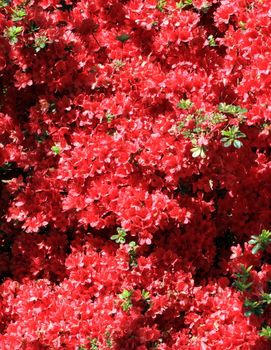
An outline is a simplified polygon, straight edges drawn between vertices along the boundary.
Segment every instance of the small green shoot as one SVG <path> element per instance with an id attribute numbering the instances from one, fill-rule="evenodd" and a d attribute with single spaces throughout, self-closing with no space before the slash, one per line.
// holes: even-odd
<path id="1" fill-rule="evenodd" d="M 193 1 L 191 0 L 186 0 L 182 1 L 176 3 L 176 8 L 181 10 L 185 8 L 186 7 L 193 5 Z"/>
<path id="2" fill-rule="evenodd" d="M 55 154 L 53 155 L 59 155 L 61 151 L 60 147 L 56 145 L 55 145 L 51 147 L 51 151 Z"/>
<path id="3" fill-rule="evenodd" d="M 167 4 L 167 1 L 165 0 L 157 0 L 157 3 L 156 8 L 161 12 L 163 12 Z"/>
<path id="4" fill-rule="evenodd" d="M 204 146 L 196 145 L 198 146 L 196 146 L 191 149 L 193 159 L 194 158 L 200 157 L 202 158 L 206 158 L 206 153 L 205 153 L 206 151 Z"/>
<path id="5" fill-rule="evenodd" d="M 254 315 L 259 316 L 263 314 L 264 310 L 262 305 L 261 302 L 253 300 L 246 298 L 244 304 L 245 311 L 244 315 L 248 317 L 254 314 Z"/>
<path id="6" fill-rule="evenodd" d="M 12 13 L 11 17 L 13 22 L 21 21 L 26 15 L 26 12 L 24 8 L 18 7 L 14 9 L 12 9 Z"/>
<path id="7" fill-rule="evenodd" d="M 218 107 L 219 111 L 220 112 L 234 115 L 238 114 L 243 114 L 247 113 L 247 109 L 243 108 L 242 108 L 239 106 L 233 105 L 229 105 L 225 103 L 220 103 Z"/>
<path id="8" fill-rule="evenodd" d="M 248 243 L 255 246 L 252 249 L 252 253 L 255 254 L 256 254 L 261 250 L 265 250 L 267 246 L 271 243 L 271 231 L 266 230 L 262 230 L 261 234 L 258 236 L 251 236 L 251 238 L 249 242 Z"/>
<path id="9" fill-rule="evenodd" d="M 215 39 L 213 35 L 209 35 L 208 38 L 209 46 L 212 47 L 216 47 L 217 45 Z"/>
<path id="10" fill-rule="evenodd" d="M 113 114 L 109 112 L 107 112 L 106 115 L 107 122 L 110 123 L 114 120 L 116 116 Z"/>
<path id="11" fill-rule="evenodd" d="M 260 336 L 266 338 L 267 340 L 271 340 L 271 327 L 269 326 L 263 326 L 260 332 L 259 333 Z"/>
<path id="12" fill-rule="evenodd" d="M 119 244 L 123 244 L 127 241 L 126 240 L 125 238 L 127 234 L 126 232 L 123 228 L 119 227 L 117 229 L 117 234 L 111 236 L 110 239 L 115 241 L 115 242 Z"/>
<path id="13" fill-rule="evenodd" d="M 132 307 L 132 303 L 131 299 L 133 292 L 134 291 L 130 291 L 125 289 L 120 295 L 119 293 L 119 298 L 123 300 L 123 302 L 121 306 L 122 306 L 123 311 L 127 311 Z"/>
<path id="14" fill-rule="evenodd" d="M 13 45 L 17 43 L 18 41 L 18 36 L 22 33 L 23 29 L 23 27 L 19 26 L 10 26 L 12 27 L 7 27 L 5 31 L 5 37 L 7 37 L 11 45 Z"/>
<path id="15" fill-rule="evenodd" d="M 0 0 L 0 8 L 3 8 L 9 5 L 10 1 L 11 0 Z"/>
<path id="16" fill-rule="evenodd" d="M 181 99 L 177 105 L 177 108 L 186 110 L 190 109 L 193 105 L 193 101 L 192 103 L 189 99 Z"/>
<path id="17" fill-rule="evenodd" d="M 128 39 L 129 41 L 130 37 L 129 34 L 124 34 L 126 33 L 122 34 L 116 37 L 116 39 L 122 43 L 125 43 Z"/>
<path id="18" fill-rule="evenodd" d="M 240 131 L 238 126 L 231 126 L 233 127 L 229 127 L 227 130 L 223 130 L 221 133 L 222 136 L 224 136 L 221 140 L 221 141 L 224 145 L 224 147 L 228 147 L 232 145 L 236 148 L 240 149 L 243 145 L 243 143 L 238 139 L 246 137 L 246 135 Z"/>
<path id="19" fill-rule="evenodd" d="M 129 266 L 132 267 L 136 267 L 138 265 L 137 262 L 137 256 L 136 251 L 138 247 L 139 246 L 135 243 L 137 242 L 131 241 L 129 244 L 129 249 L 130 247 L 128 254 L 129 252 L 129 258 L 130 256 L 129 262 Z"/>
<path id="20" fill-rule="evenodd" d="M 49 39 L 45 36 L 41 36 L 36 38 L 35 39 L 34 47 L 36 52 L 38 52 L 42 49 L 44 49 L 49 41 Z"/>
<path id="21" fill-rule="evenodd" d="M 242 292 L 249 290 L 253 283 L 248 281 L 250 278 L 250 272 L 253 266 L 252 265 L 246 268 L 244 265 L 241 265 L 240 267 L 240 271 L 234 275 L 236 279 L 233 284 L 236 288 Z"/>

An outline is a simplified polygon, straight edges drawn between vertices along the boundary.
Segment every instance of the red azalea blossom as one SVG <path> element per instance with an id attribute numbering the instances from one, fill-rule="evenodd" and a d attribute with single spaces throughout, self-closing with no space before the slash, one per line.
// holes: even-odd
<path id="1" fill-rule="evenodd" d="M 0 273 L 0 350 L 23 350 L 127 350 L 265 350 L 270 349 L 271 213 L 270 205 L 271 151 L 270 101 L 271 87 L 271 1 L 187 0 L 21 0 L 7 1 L 0 1 L 0 86 Z"/>

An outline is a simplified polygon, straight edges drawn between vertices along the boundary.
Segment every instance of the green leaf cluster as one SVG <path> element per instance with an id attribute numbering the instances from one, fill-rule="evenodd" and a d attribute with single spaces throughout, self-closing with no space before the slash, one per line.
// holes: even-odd
<path id="1" fill-rule="evenodd" d="M 186 110 L 190 109 L 193 105 L 193 102 L 189 99 L 182 99 L 178 102 L 177 107 L 177 108 Z"/>
<path id="2" fill-rule="evenodd" d="M 44 49 L 49 41 L 49 39 L 45 36 L 40 36 L 36 38 L 35 39 L 34 47 L 36 52 L 38 52 L 42 49 Z"/>
<path id="3" fill-rule="evenodd" d="M 206 156 L 206 150 L 204 146 L 197 145 L 191 149 L 193 159 L 194 158 L 198 157 L 205 158 Z"/>
<path id="4" fill-rule="evenodd" d="M 43 133 L 37 134 L 36 133 L 35 138 L 38 143 L 42 143 L 43 142 L 47 139 L 49 138 L 49 133 L 46 131 L 41 132 Z"/>
<path id="5" fill-rule="evenodd" d="M 20 7 L 16 7 L 15 9 L 12 9 L 12 13 L 11 17 L 13 22 L 21 21 L 26 15 L 27 14 L 24 8 Z"/>
<path id="6" fill-rule="evenodd" d="M 121 306 L 122 306 L 123 311 L 127 311 L 132 307 L 132 303 L 131 299 L 133 292 L 134 291 L 130 291 L 125 289 L 120 295 L 119 293 L 119 298 L 123 300 L 123 302 Z"/>
<path id="7" fill-rule="evenodd" d="M 236 148 L 240 149 L 243 145 L 243 144 L 239 139 L 239 138 L 243 138 L 247 136 L 239 130 L 239 127 L 234 125 L 235 126 L 230 127 L 226 130 L 223 130 L 221 133 L 222 136 L 224 136 L 221 140 L 221 141 L 224 145 L 224 147 L 228 147 L 232 145 Z"/>
<path id="8" fill-rule="evenodd" d="M 176 3 L 176 8 L 181 10 L 188 6 L 189 6 L 193 5 L 193 1 L 191 0 L 186 0 L 182 1 Z"/>
<path id="9" fill-rule="evenodd" d="M 227 117 L 224 115 L 220 113 L 205 114 L 204 115 L 202 110 L 198 110 L 194 113 L 196 114 L 191 114 L 187 115 L 185 120 L 180 122 L 178 125 L 178 128 L 181 132 L 184 137 L 193 140 L 195 140 L 199 135 L 204 134 L 208 134 L 211 130 L 210 126 L 218 124 L 226 121 Z M 191 130 L 185 128 L 185 123 L 190 120 L 194 120 L 195 124 L 195 128 Z M 208 126 L 205 126 L 207 122 Z M 183 100 L 186 101 L 188 100 Z"/>
<path id="10" fill-rule="evenodd" d="M 219 104 L 218 108 L 220 112 L 234 115 L 239 114 L 243 114 L 247 113 L 247 109 L 243 108 L 239 107 L 241 106 L 231 105 L 232 104 L 229 105 L 223 102 Z"/>
<path id="11" fill-rule="evenodd" d="M 209 35 L 208 38 L 209 46 L 212 47 L 216 47 L 217 45 L 215 39 L 213 35 Z"/>
<path id="12" fill-rule="evenodd" d="M 127 233 L 123 228 L 119 227 L 117 229 L 117 234 L 111 236 L 110 239 L 115 241 L 116 243 L 123 244 L 126 242 L 126 238 L 125 238 L 127 234 Z"/>
<path id="13" fill-rule="evenodd" d="M 99 350 L 98 344 L 98 340 L 95 338 L 91 339 L 90 340 L 90 350 Z"/>
<path id="14" fill-rule="evenodd" d="M 87 345 L 81 345 L 76 349 L 79 350 L 99 350 L 98 342 L 97 338 L 88 338 L 89 342 L 90 343 L 86 346 Z"/>
<path id="15" fill-rule="evenodd" d="M 18 41 L 18 36 L 22 33 L 23 29 L 23 27 L 19 26 L 10 26 L 12 27 L 7 27 L 5 31 L 5 37 L 7 37 L 9 41 L 12 45 L 17 43 Z"/>
<path id="16" fill-rule="evenodd" d="M 267 340 L 271 340 L 271 327 L 267 325 L 268 326 L 263 326 L 259 334 L 260 336 L 269 339 Z"/>
<path id="17" fill-rule="evenodd" d="M 144 301 L 149 302 L 150 302 L 150 296 L 149 292 L 144 289 L 141 291 L 142 298 Z"/>
<path id="18" fill-rule="evenodd" d="M 255 246 L 252 249 L 252 253 L 255 254 L 256 254 L 261 250 L 265 250 L 267 246 L 271 243 L 271 231 L 267 230 L 262 230 L 261 234 L 258 236 L 251 236 L 251 240 L 248 243 Z"/>
<path id="19" fill-rule="evenodd" d="M 240 270 L 235 276 L 236 279 L 233 284 L 236 288 L 242 292 L 246 291 L 251 287 L 253 283 L 251 282 L 249 282 L 250 276 L 250 272 L 253 266 L 252 265 L 246 268 L 244 265 L 240 265 Z"/>
<path id="20" fill-rule="evenodd" d="M 0 0 L 0 8 L 2 8 L 8 6 L 10 2 L 10 0 Z"/>
<path id="21" fill-rule="evenodd" d="M 259 300 L 253 300 L 246 298 L 244 304 L 245 311 L 244 315 L 248 317 L 252 315 L 253 314 L 257 316 L 259 316 L 263 314 L 266 307 L 271 304 L 271 294 L 269 293 L 262 293 Z"/>
<path id="22" fill-rule="evenodd" d="M 136 251 L 138 247 L 139 246 L 135 243 L 137 242 L 131 241 L 129 244 L 129 248 L 130 248 L 128 252 L 129 254 L 129 266 L 132 267 L 136 267 L 138 265 L 137 262 L 137 256 Z"/>
<path id="23" fill-rule="evenodd" d="M 125 43 L 128 39 L 129 41 L 130 37 L 129 34 L 124 34 L 126 33 L 122 34 L 116 37 L 116 39 L 122 43 Z"/>
<path id="24" fill-rule="evenodd" d="M 111 123 L 113 119 L 115 119 L 116 116 L 113 114 L 109 112 L 106 113 L 106 118 L 108 123 Z"/>
<path id="25" fill-rule="evenodd" d="M 205 158 L 207 149 L 203 145 L 198 145 L 197 140 L 201 135 L 208 135 L 211 131 L 211 126 L 221 123 L 226 122 L 227 118 L 224 114 L 218 113 L 204 114 L 202 110 L 198 110 L 193 114 L 186 115 L 186 119 L 182 121 L 178 124 L 178 128 L 183 136 L 191 140 L 194 147 L 191 149 L 192 157 L 196 158 L 198 157 Z M 181 100 L 177 106 L 178 108 L 187 109 L 191 108 L 193 104 L 190 100 Z M 192 130 L 190 129 L 186 129 L 185 127 L 186 121 L 194 120 L 195 126 Z"/>
<path id="26" fill-rule="evenodd" d="M 118 70 L 124 66 L 125 66 L 125 62 L 121 61 L 123 60 L 115 59 L 117 60 L 114 60 L 113 64 L 115 69 Z"/>
<path id="27" fill-rule="evenodd" d="M 106 340 L 105 338 L 106 345 L 110 348 L 112 348 L 113 344 L 111 337 L 111 335 L 109 331 L 106 331 L 105 334 Z"/>
<path id="28" fill-rule="evenodd" d="M 36 32 L 40 29 L 38 25 L 32 20 L 30 22 L 30 27 L 29 31 L 32 33 Z"/>
<path id="29" fill-rule="evenodd" d="M 156 7 L 159 11 L 163 12 L 166 5 L 167 5 L 167 1 L 165 0 L 157 0 L 157 4 Z"/>
<path id="30" fill-rule="evenodd" d="M 51 151 L 55 154 L 53 155 L 59 155 L 61 151 L 60 147 L 56 145 L 55 145 L 51 147 Z"/>
<path id="31" fill-rule="evenodd" d="M 257 301 L 246 298 L 244 303 L 245 313 L 244 311 L 245 316 L 249 317 L 250 316 L 254 314 L 254 315 L 259 316 L 263 314 L 264 310 L 262 305 L 260 301 Z"/>

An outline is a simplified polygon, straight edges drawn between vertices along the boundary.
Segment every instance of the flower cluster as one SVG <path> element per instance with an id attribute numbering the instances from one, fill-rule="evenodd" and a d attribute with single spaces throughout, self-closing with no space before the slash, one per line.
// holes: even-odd
<path id="1" fill-rule="evenodd" d="M 140 350 L 204 350 L 269 349 L 271 337 L 270 301 L 271 283 L 270 251 L 271 105 L 271 0 L 0 0 L 0 244 L 0 349 L 20 349 L 115 350 L 135 349 Z"/>

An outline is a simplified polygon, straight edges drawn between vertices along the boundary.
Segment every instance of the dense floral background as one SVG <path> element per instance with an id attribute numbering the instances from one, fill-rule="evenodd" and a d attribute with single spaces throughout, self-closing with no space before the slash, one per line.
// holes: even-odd
<path id="1" fill-rule="evenodd" d="M 50 350 L 127 350 L 269 350 L 271 345 L 271 219 L 271 0 L 80 0 L 0 0 L 0 279 L 0 349 Z"/>

